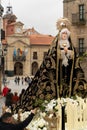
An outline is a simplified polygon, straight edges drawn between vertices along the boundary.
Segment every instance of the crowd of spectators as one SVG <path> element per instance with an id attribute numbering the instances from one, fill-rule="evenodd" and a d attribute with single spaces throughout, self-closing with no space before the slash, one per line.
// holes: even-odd
<path id="1" fill-rule="evenodd" d="M 10 88 L 5 85 L 2 91 L 2 96 L 5 97 L 5 106 L 7 107 L 11 107 L 14 103 L 15 105 L 21 96 L 21 93 L 23 93 L 25 89 L 21 90 L 21 92 L 18 96 L 18 93 L 16 92 L 13 93 Z"/>
<path id="2" fill-rule="evenodd" d="M 25 91 L 25 89 L 22 89 L 20 93 L 15 92 L 17 91 L 13 92 L 12 92 L 11 88 L 8 87 L 6 83 L 3 88 L 2 92 L 1 96 L 2 94 L 2 98 L 3 96 L 5 100 L 4 104 L 5 102 L 5 107 L 11 108 L 13 104 L 16 104 L 18 102 L 16 101 L 20 101 L 19 100 Z M 32 78 L 28 76 L 22 77 L 20 76 L 16 76 L 14 79 L 15 86 L 16 85 L 28 85 L 29 86 L 33 78 Z"/>
<path id="3" fill-rule="evenodd" d="M 22 85 L 26 84 L 30 85 L 30 84 L 32 80 L 32 78 L 28 76 L 22 77 L 16 76 L 14 80 L 15 84 L 17 85 L 21 84 Z"/>

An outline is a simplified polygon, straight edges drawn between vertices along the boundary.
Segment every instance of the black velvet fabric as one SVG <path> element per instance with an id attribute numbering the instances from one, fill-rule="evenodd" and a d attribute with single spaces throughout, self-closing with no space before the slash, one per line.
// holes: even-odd
<path id="1" fill-rule="evenodd" d="M 62 61 L 58 53 L 60 49 L 58 46 L 58 34 L 54 39 L 51 46 L 41 65 L 34 77 L 31 83 L 22 96 L 18 103 L 12 109 L 14 113 L 18 112 L 19 109 L 21 109 L 24 111 L 30 110 L 35 107 L 39 107 L 41 105 L 42 101 L 47 100 L 55 99 L 63 97 L 70 97 L 76 95 L 78 91 L 81 92 L 82 92 L 82 90 L 80 90 L 78 85 L 76 86 L 77 77 L 78 79 L 79 80 L 85 77 L 82 70 L 79 64 L 80 63 L 76 63 L 77 59 L 75 50 L 71 42 L 71 40 L 69 37 L 70 46 L 70 50 L 72 50 L 74 55 L 72 59 L 69 60 L 69 64 L 67 67 L 63 66 L 62 67 L 61 61 Z M 78 78 L 78 76 L 81 72 L 82 74 L 82 76 Z M 84 82 L 83 84 L 83 89 L 84 91 Z M 79 70 L 78 72 L 76 71 Z"/>

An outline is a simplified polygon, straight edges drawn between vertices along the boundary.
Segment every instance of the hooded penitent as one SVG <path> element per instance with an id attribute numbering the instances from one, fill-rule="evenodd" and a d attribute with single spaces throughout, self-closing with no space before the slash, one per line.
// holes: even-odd
<path id="1" fill-rule="evenodd" d="M 76 57 L 76 53 L 72 43 L 71 41 L 70 32 L 70 23 L 68 19 L 64 18 L 61 18 L 57 23 L 57 27 L 59 32 L 52 42 L 51 46 L 40 67 L 34 77 L 31 83 L 24 93 L 22 94 L 21 98 L 15 106 L 14 108 L 13 106 L 13 111 L 14 113 L 18 112 L 19 109 L 21 109 L 24 111 L 31 110 L 32 108 L 40 106 L 42 102 L 40 101 L 55 99 L 61 97 L 68 97 L 75 96 L 76 94 L 80 96 L 85 97 L 87 92 L 86 82 L 84 79 L 84 74 L 80 66 L 79 61 Z M 61 39 L 62 32 L 63 33 L 67 33 L 67 39 L 65 40 Z M 65 46 L 67 49 L 67 53 L 65 53 L 64 48 Z"/>

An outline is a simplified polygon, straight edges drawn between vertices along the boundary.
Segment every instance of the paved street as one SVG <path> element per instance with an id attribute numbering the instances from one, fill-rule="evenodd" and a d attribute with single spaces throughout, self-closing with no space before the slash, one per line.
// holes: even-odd
<path id="1" fill-rule="evenodd" d="M 19 95 L 20 93 L 23 88 L 26 89 L 28 86 L 29 85 L 24 83 L 23 86 L 20 79 L 19 85 L 15 84 L 14 79 L 16 77 L 9 78 L 11 77 L 7 78 L 7 84 L 6 84 L 10 89 L 11 87 L 11 91 L 14 92 L 18 92 Z M 2 84 L 2 90 L 4 86 Z"/>
<path id="2" fill-rule="evenodd" d="M 14 77 L 10 78 L 7 78 L 7 84 L 6 84 L 10 89 L 11 87 L 11 90 L 14 94 L 14 92 L 18 92 L 18 96 L 20 94 L 22 89 L 24 88 L 25 90 L 28 86 L 29 85 L 24 83 L 22 86 L 21 80 L 19 84 L 20 85 L 15 84 L 14 79 Z M 2 112 L 2 107 L 4 104 L 5 98 L 4 97 L 0 97 L 0 116 Z M 4 86 L 2 83 L 2 90 Z"/>

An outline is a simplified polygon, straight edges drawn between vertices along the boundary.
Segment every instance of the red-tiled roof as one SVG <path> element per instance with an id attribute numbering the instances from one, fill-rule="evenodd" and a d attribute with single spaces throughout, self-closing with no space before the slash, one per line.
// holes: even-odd
<path id="1" fill-rule="evenodd" d="M 36 34 L 34 35 L 30 35 L 29 37 L 31 46 L 32 45 L 50 45 L 51 44 L 54 37 L 50 35 L 44 35 L 40 34 Z"/>

